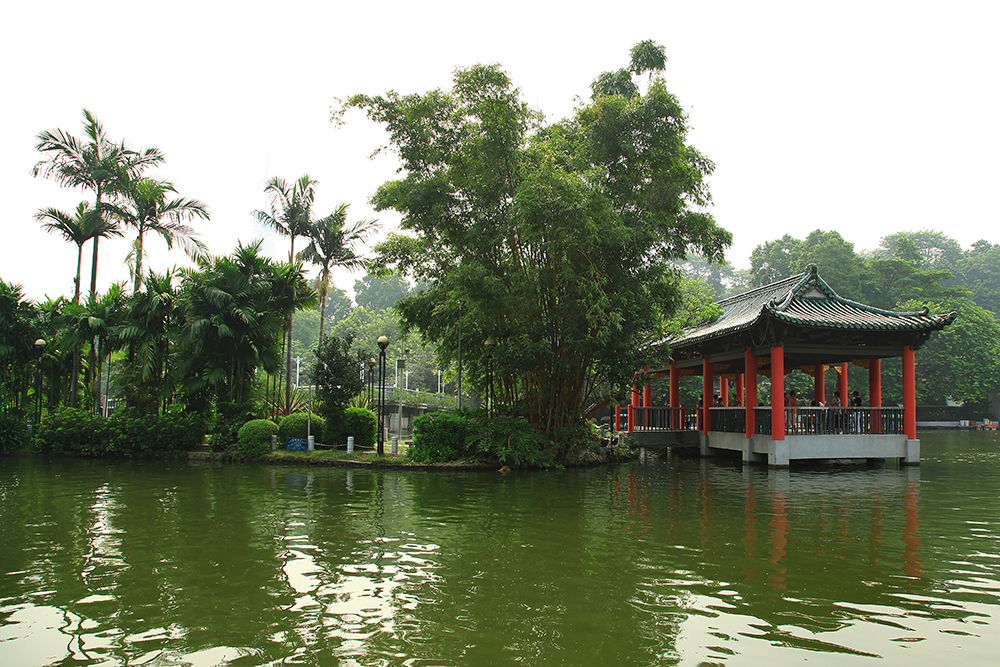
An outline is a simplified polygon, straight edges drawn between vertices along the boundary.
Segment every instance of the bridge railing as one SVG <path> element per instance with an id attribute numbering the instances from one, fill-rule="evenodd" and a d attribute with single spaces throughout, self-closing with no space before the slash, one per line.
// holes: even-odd
<path id="1" fill-rule="evenodd" d="M 903 407 L 818 407 L 804 406 L 800 407 L 785 408 L 786 434 L 795 435 L 876 434 L 903 434 Z M 745 410 L 741 408 L 711 408 L 713 431 L 745 433 Z M 755 433 L 771 435 L 772 430 L 771 407 L 759 406 L 754 408 Z"/>
<path id="2" fill-rule="evenodd" d="M 688 415 L 683 407 L 654 406 L 648 407 L 629 406 L 619 406 L 620 414 L 617 423 L 622 431 L 670 431 L 695 430 L 694 421 L 690 418 L 694 415 Z"/>

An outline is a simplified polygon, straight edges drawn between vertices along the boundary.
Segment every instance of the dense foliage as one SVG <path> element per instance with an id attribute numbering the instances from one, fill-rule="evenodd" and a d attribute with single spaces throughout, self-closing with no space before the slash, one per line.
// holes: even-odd
<path id="1" fill-rule="evenodd" d="M 418 329 L 449 360 L 457 355 L 457 327 L 473 332 L 464 348 L 470 373 L 481 382 L 491 367 L 495 372 L 500 402 L 523 410 L 535 430 L 553 439 L 558 430 L 583 420 L 586 402 L 599 383 L 621 384 L 656 351 L 641 345 L 678 303 L 679 279 L 669 262 L 693 251 L 718 259 L 731 238 L 703 210 L 709 199 L 705 181 L 713 164 L 686 143 L 686 115 L 661 78 L 653 78 L 645 95 L 595 92 L 595 100 L 564 121 L 546 126 L 521 99 L 505 73 L 494 65 L 457 70 L 452 90 L 416 95 L 355 96 L 349 103 L 385 126 L 403 163 L 401 179 L 383 184 L 374 199 L 377 208 L 398 210 L 408 235 L 394 235 L 379 247 L 381 262 L 426 283 L 426 290 L 410 294 L 397 304 L 406 328 Z M 489 352 L 487 338 L 497 343 Z"/>
<path id="2" fill-rule="evenodd" d="M 469 418 L 463 414 L 436 412 L 421 416 L 413 420 L 413 440 L 407 451 L 407 456 L 412 460 L 419 463 L 440 463 L 456 460 L 472 452 L 468 438 L 471 426 Z"/>
<path id="3" fill-rule="evenodd" d="M 944 405 L 948 400 L 982 407 L 981 415 L 1000 388 L 1000 304 L 995 297 L 1000 291 L 1000 247 L 981 240 L 964 252 L 955 240 L 937 231 L 898 232 L 885 237 L 875 251 L 859 253 L 837 233 L 817 230 L 800 240 L 789 235 L 757 246 L 751 256 L 751 267 L 743 283 L 735 281 L 732 290 L 763 285 L 805 270 L 810 262 L 818 264 L 822 277 L 842 296 L 889 310 L 918 311 L 925 307 L 936 313 L 958 312 L 958 318 L 946 329 L 933 335 L 917 353 L 917 400 L 919 405 Z M 888 359 L 882 362 L 883 405 L 902 402 L 900 360 Z M 812 379 L 796 371 L 786 378 L 786 387 L 804 396 L 812 395 Z M 851 388 L 866 396 L 868 390 L 866 373 L 850 374 Z M 701 387 L 688 389 L 688 400 L 696 401 Z"/>
<path id="4" fill-rule="evenodd" d="M 200 446 L 204 435 L 202 420 L 198 415 L 170 413 L 162 415 L 151 415 L 125 409 L 108 419 L 84 409 L 65 408 L 50 415 L 39 427 L 36 442 L 42 452 L 75 454 L 87 456 L 115 455 L 122 456 L 157 456 L 183 453 Z"/>
<path id="5" fill-rule="evenodd" d="M 24 419 L 20 415 L 6 414 L 0 414 L 0 453 L 20 450 L 29 442 L 30 434 Z"/>

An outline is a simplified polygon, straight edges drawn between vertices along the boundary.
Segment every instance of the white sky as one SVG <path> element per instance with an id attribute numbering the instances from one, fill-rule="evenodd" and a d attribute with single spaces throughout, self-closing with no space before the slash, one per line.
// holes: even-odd
<path id="1" fill-rule="evenodd" d="M 6 6 L 0 29 L 0 120 L 0 191 L 4 205 L 0 280 L 22 284 L 30 298 L 72 294 L 76 247 L 42 231 L 32 215 L 48 205 L 70 211 L 88 195 L 31 175 L 38 131 L 59 128 L 81 137 L 82 108 L 93 110 L 112 138 L 163 150 L 168 162 L 155 173 L 210 207 L 213 220 L 196 225 L 214 255 L 263 236 L 250 212 L 268 207 L 262 188 L 272 175 L 291 181 L 306 173 L 318 180 L 316 215 L 349 201 L 351 218 L 376 217 L 367 202 L 377 186 L 395 174 L 392 157 L 367 158 L 384 136 L 358 112 L 340 130 L 328 121 L 334 99 L 356 93 L 419 92 L 449 85 L 454 67 L 499 62 L 529 101 L 554 121 L 568 115 L 598 73 L 627 65 L 630 45 L 651 38 L 667 49 L 666 81 L 691 116 L 690 142 L 717 164 L 711 183 L 716 221 L 735 235 L 729 261 L 743 269 L 754 246 L 788 233 L 801 238 L 815 228 L 836 229 L 859 250 L 874 249 L 883 235 L 905 230 L 937 229 L 968 245 L 981 238 L 998 243 L 996 193 L 1000 172 L 1000 124 L 997 120 L 1000 4 L 989 0 L 941 2 L 901 1 L 774 2 L 665 0 L 600 4 L 510 1 L 484 4 L 454 1 L 353 3 L 186 0 L 154 4 L 133 0 L 39 0 Z M 123 262 L 128 241 L 102 241 L 98 289 L 129 277 Z M 158 271 L 188 262 L 179 249 L 168 254 L 161 239 L 150 236 L 151 268 Z M 270 236 L 268 246 L 276 257 L 287 256 L 288 239 Z M 357 275 L 339 275 L 337 286 L 350 289 Z M 89 243 L 82 283 L 89 286 Z M 377 216 L 391 227 L 395 219 L 383 212 Z"/>

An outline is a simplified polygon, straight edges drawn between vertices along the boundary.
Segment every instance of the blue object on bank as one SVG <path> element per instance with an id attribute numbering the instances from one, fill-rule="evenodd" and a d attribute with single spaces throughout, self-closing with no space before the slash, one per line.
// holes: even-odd
<path id="1" fill-rule="evenodd" d="M 307 446 L 308 444 L 307 439 L 296 438 L 292 438 L 288 437 L 290 438 L 286 438 L 286 450 L 307 451 Z"/>

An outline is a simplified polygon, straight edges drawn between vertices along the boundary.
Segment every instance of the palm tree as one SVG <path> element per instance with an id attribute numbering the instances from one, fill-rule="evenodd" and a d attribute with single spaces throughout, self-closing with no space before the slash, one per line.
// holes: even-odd
<path id="1" fill-rule="evenodd" d="M 79 304 L 81 281 L 82 247 L 85 242 L 91 239 L 104 238 L 122 235 L 116 225 L 108 220 L 96 209 L 91 207 L 89 202 L 80 202 L 73 216 L 54 208 L 41 209 L 35 216 L 37 220 L 44 221 L 43 226 L 48 232 L 60 232 L 65 239 L 78 245 L 78 257 L 73 304 Z M 69 400 L 71 407 L 76 407 L 77 401 L 76 384 L 79 372 L 79 345 L 73 346 L 70 391 Z"/>
<path id="2" fill-rule="evenodd" d="M 138 234 L 130 256 L 134 279 L 134 292 L 138 293 L 143 280 L 144 236 L 146 232 L 156 232 L 166 241 L 168 248 L 172 248 L 174 243 L 178 244 L 192 260 L 197 261 L 208 255 L 208 249 L 185 222 L 196 218 L 209 219 L 207 207 L 201 202 L 194 199 L 178 197 L 168 200 L 167 195 L 178 192 L 170 182 L 148 178 L 140 178 L 120 184 L 122 196 L 127 200 L 124 206 L 109 205 L 110 213 L 124 224 L 137 230 Z"/>
<path id="3" fill-rule="evenodd" d="M 150 272 L 143 282 L 144 290 L 134 292 L 129 299 L 126 316 L 118 336 L 128 349 L 128 367 L 124 375 L 126 404 L 130 407 L 138 407 L 144 412 L 157 414 L 162 406 L 173 394 L 174 384 L 171 378 L 171 372 L 175 361 L 171 352 L 171 339 L 177 337 L 183 316 L 178 292 L 173 285 L 173 273 L 168 271 L 164 276 Z"/>
<path id="4" fill-rule="evenodd" d="M 313 222 L 311 218 L 314 199 L 316 181 L 307 175 L 303 175 L 290 188 L 285 180 L 278 177 L 272 178 L 265 187 L 265 193 L 269 195 L 271 212 L 256 210 L 254 214 L 259 222 L 265 226 L 273 228 L 281 235 L 290 237 L 289 263 L 294 262 L 294 241 L 297 236 L 308 236 Z"/>
<path id="5" fill-rule="evenodd" d="M 337 267 L 351 269 L 361 268 L 364 264 L 364 259 L 355 252 L 355 245 L 365 243 L 380 226 L 376 219 L 359 220 L 348 227 L 346 222 L 349 203 L 340 203 L 331 215 L 314 222 L 310 230 L 311 244 L 299 254 L 299 259 L 312 263 L 320 269 L 318 293 L 321 304 L 321 315 L 318 345 L 322 345 L 326 303 L 331 280 L 331 270 Z"/>
<path id="6" fill-rule="evenodd" d="M 123 284 L 112 284 L 104 295 L 90 298 L 83 304 L 71 305 L 66 308 L 70 342 L 77 345 L 88 343 L 90 347 L 89 364 L 86 370 L 86 384 L 96 412 L 100 410 L 100 369 L 105 356 L 120 347 L 119 331 L 124 319 L 126 296 Z"/>
<path id="7" fill-rule="evenodd" d="M 31 371 L 37 357 L 33 342 L 39 337 L 37 308 L 35 304 L 25 298 L 23 286 L 0 281 L 0 330 L 3 334 L 0 338 L 0 412 L 25 412 L 28 404 L 28 393 L 31 382 Z"/>
<path id="8" fill-rule="evenodd" d="M 317 294 L 306 282 L 301 263 L 289 263 L 279 262 L 272 267 L 270 279 L 271 283 L 272 306 L 285 317 L 286 339 L 286 372 L 285 395 L 285 413 L 289 412 L 291 405 L 291 385 L 290 378 L 292 317 L 295 311 L 316 306 Z"/>
<path id="9" fill-rule="evenodd" d="M 308 236 L 313 224 L 311 217 L 317 181 L 304 174 L 291 188 L 286 181 L 278 177 L 272 178 L 265 187 L 265 191 L 270 197 L 270 213 L 259 210 L 253 211 L 257 219 L 264 226 L 273 228 L 280 234 L 290 237 L 289 265 L 295 263 L 294 241 L 297 236 Z M 291 388 L 290 367 L 291 363 L 292 322 L 293 310 L 288 311 L 288 318 L 285 329 L 286 363 L 285 373 L 286 389 L 286 410 L 290 402 Z"/>
<path id="10" fill-rule="evenodd" d="M 115 143 L 108 138 L 103 126 L 89 110 L 83 109 L 85 141 L 58 129 L 39 133 L 36 148 L 48 157 L 35 165 L 32 175 L 55 179 L 61 186 L 82 188 L 95 193 L 95 210 L 103 214 L 104 196 L 117 193 L 118 185 L 125 180 L 138 178 L 145 169 L 162 163 L 165 159 L 158 149 L 151 148 L 140 151 L 131 150 L 124 142 Z M 90 296 L 96 298 L 96 273 L 98 257 L 98 237 L 94 236 Z"/>
<path id="11" fill-rule="evenodd" d="M 40 209 L 34 218 L 43 223 L 43 227 L 47 232 L 59 232 L 66 241 L 75 243 L 78 247 L 78 256 L 73 303 L 79 304 L 81 281 L 82 247 L 86 241 L 100 237 L 121 236 L 120 232 L 115 224 L 105 219 L 97 209 L 91 207 L 89 202 L 80 202 L 72 216 L 62 211 L 52 208 Z"/>
<path id="12" fill-rule="evenodd" d="M 287 315 L 275 305 L 273 283 L 274 263 L 259 253 L 260 242 L 247 246 L 239 245 L 232 257 L 200 260 L 198 269 L 183 269 L 181 273 L 183 282 L 182 299 L 186 315 L 180 340 L 183 350 L 179 359 L 189 400 L 213 391 L 219 401 L 243 402 L 246 388 L 253 380 L 257 367 L 274 374 L 280 367 L 281 358 L 276 335 L 283 330 Z"/>

